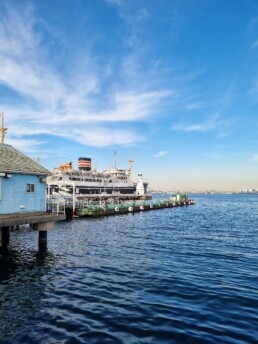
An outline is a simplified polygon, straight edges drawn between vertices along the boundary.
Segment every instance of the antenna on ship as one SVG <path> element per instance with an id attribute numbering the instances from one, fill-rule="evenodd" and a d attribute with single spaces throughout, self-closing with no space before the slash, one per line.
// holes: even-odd
<path id="1" fill-rule="evenodd" d="M 131 180 L 132 177 L 132 166 L 134 161 L 131 156 L 128 161 L 129 163 L 129 172 L 130 170 L 129 174 Z"/>
<path id="2" fill-rule="evenodd" d="M 4 127 L 4 114 L 3 111 L 1 115 L 0 113 L 0 116 L 2 116 L 2 125 L 0 129 L 1 135 L 1 143 L 4 144 L 4 141 L 7 130 L 8 129 Z"/>
<path id="3" fill-rule="evenodd" d="M 116 160 L 117 156 L 117 152 L 115 147 L 114 154 L 114 167 L 116 171 L 117 167 L 117 162 Z"/>

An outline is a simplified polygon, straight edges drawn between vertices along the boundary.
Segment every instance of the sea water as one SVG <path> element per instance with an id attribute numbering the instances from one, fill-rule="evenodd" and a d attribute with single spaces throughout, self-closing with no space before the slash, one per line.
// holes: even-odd
<path id="1" fill-rule="evenodd" d="M 47 247 L 38 247 L 38 234 L 27 225 L 11 232 L 9 245 L 0 247 L 0 343 L 156 343 L 254 343 L 258 341 L 258 195 L 193 195 L 196 205 L 92 219 L 79 219 L 57 223 L 49 233 Z"/>

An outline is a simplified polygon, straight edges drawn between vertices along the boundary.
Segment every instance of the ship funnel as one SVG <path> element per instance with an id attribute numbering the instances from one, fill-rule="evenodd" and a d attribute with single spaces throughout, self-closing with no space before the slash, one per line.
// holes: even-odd
<path id="1" fill-rule="evenodd" d="M 80 170 L 87 171 L 91 171 L 91 158 L 80 157 L 78 160 L 78 169 Z"/>

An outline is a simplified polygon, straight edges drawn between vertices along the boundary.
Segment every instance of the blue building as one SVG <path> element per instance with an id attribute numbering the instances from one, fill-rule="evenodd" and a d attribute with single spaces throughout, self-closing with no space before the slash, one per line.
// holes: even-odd
<path id="1" fill-rule="evenodd" d="M 50 172 L 35 161 L 26 156 L 11 146 L 6 144 L 0 143 L 0 214 L 7 214 L 37 212 L 45 212 L 46 208 L 46 176 L 50 174 Z"/>

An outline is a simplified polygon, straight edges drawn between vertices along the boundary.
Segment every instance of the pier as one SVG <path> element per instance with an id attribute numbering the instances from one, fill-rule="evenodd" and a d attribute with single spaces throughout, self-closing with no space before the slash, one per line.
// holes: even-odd
<path id="1" fill-rule="evenodd" d="M 10 230 L 15 227 L 22 225 L 28 224 L 32 225 L 33 229 L 38 231 L 39 235 L 38 238 L 39 244 L 47 242 L 47 231 L 51 229 L 55 222 L 67 219 L 65 214 L 42 213 L 40 212 L 31 212 L 29 213 L 20 213 L 4 214 L 0 215 L 0 228 L 2 232 L 2 243 L 7 244 L 9 243 L 10 234 Z"/>

